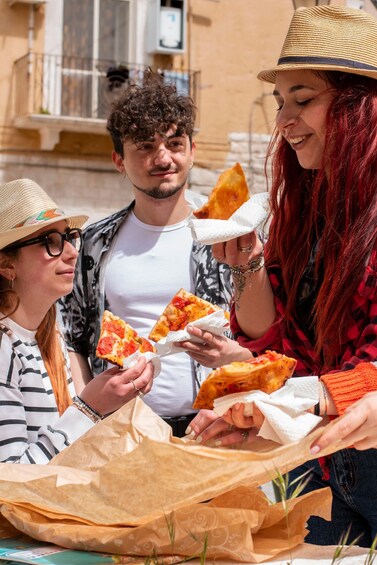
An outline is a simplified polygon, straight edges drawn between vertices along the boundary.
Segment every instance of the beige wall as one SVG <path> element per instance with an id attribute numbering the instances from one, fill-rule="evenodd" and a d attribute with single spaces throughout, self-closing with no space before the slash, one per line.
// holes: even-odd
<path id="1" fill-rule="evenodd" d="M 200 132 L 197 139 L 198 143 L 197 163 L 210 168 L 223 167 L 229 148 L 228 134 L 236 132 L 251 133 L 269 133 L 269 124 L 264 121 L 257 103 L 264 91 L 270 92 L 272 88 L 266 87 L 256 79 L 257 71 L 276 62 L 284 36 L 292 14 L 292 0 L 266 0 L 262 2 L 246 0 L 224 0 L 217 2 L 206 0 L 193 0 L 189 42 L 191 68 L 201 69 Z"/>
<path id="2" fill-rule="evenodd" d="M 31 6 L 17 3 L 10 6 L 7 0 L 0 0 L 0 54 L 1 58 L 0 73 L 0 147 L 1 151 L 29 150 L 38 148 L 39 144 L 38 135 L 32 132 L 26 133 L 12 128 L 12 121 L 14 113 L 14 104 L 15 96 L 13 76 L 13 66 L 15 61 L 24 56 L 30 51 L 39 52 L 43 51 L 44 27 L 44 6 L 35 9 Z"/>
<path id="3" fill-rule="evenodd" d="M 292 0 L 188 0 L 187 50 L 184 55 L 154 57 L 156 63 L 170 62 L 176 68 L 187 68 L 201 72 L 196 160 L 191 179 L 193 189 L 206 194 L 212 188 L 220 171 L 239 160 L 247 170 L 251 188 L 258 191 L 264 189 L 263 157 L 267 141 L 272 130 L 275 113 L 275 103 L 270 95 L 272 87 L 257 80 L 256 76 L 259 70 L 275 64 L 293 12 Z M 52 191 L 62 207 L 87 208 L 93 218 L 119 208 L 129 202 L 131 194 L 124 186 L 124 182 L 114 170 L 110 158 L 112 145 L 103 127 L 103 134 L 62 132 L 55 149 L 42 152 L 38 130 L 17 129 L 12 126 L 14 91 L 12 79 L 13 62 L 30 51 L 44 53 L 45 5 L 34 9 L 34 23 L 31 7 L 20 3 L 9 6 L 8 0 L 0 0 L 0 144 L 0 182 L 21 176 L 30 176 Z M 347 0 L 332 0 L 332 4 L 345 4 Z"/>
<path id="4" fill-rule="evenodd" d="M 268 134 L 272 132 L 276 106 L 271 95 L 272 86 L 257 80 L 258 71 L 276 64 L 293 12 L 293 0 L 220 0 L 191 0 L 191 14 L 189 13 L 189 24 L 188 51 L 186 58 L 190 67 L 201 71 L 200 130 L 197 137 L 198 149 L 196 164 L 206 168 L 215 169 L 223 167 L 231 149 L 229 135 L 238 134 Z M 332 0 L 331 4 L 344 4 L 343 0 Z"/>

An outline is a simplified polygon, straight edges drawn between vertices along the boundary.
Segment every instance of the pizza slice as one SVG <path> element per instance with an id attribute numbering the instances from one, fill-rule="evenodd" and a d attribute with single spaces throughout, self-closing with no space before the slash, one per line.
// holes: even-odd
<path id="1" fill-rule="evenodd" d="M 250 196 L 245 176 L 241 164 L 237 163 L 232 168 L 228 169 L 221 174 L 216 185 L 210 194 L 207 202 L 199 209 L 193 212 L 194 216 L 199 219 L 217 219 L 226 220 L 244 203 L 248 200 Z"/>
<path id="2" fill-rule="evenodd" d="M 235 362 L 222 366 L 210 373 L 201 386 L 193 405 L 193 409 L 213 409 L 214 399 L 235 393 L 246 392 L 253 390 L 258 390 L 270 394 L 283 386 L 285 382 L 292 374 L 296 365 L 296 360 L 273 351 L 266 351 L 263 355 L 253 358 L 245 362 Z"/>
<path id="3" fill-rule="evenodd" d="M 154 341 L 157 342 L 163 338 L 171 331 L 176 331 L 184 329 L 189 323 L 204 317 L 216 311 L 222 310 L 220 307 L 198 297 L 182 288 L 174 295 L 174 296 L 165 309 L 150 332 L 148 337 Z M 229 317 L 228 313 L 224 312 L 225 316 Z"/>
<path id="4" fill-rule="evenodd" d="M 155 348 L 148 340 L 138 335 L 136 331 L 126 322 L 120 318 L 114 315 L 110 311 L 105 310 L 102 318 L 100 335 L 96 350 L 97 357 L 104 359 L 122 368 L 124 359 L 138 350 L 142 353 L 150 351 L 154 352 Z"/>

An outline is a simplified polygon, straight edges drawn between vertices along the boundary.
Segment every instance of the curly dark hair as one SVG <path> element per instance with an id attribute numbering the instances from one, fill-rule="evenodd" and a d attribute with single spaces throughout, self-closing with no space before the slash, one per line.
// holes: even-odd
<path id="1" fill-rule="evenodd" d="M 196 113 L 196 108 L 192 99 L 188 96 L 178 94 L 176 86 L 171 83 L 164 83 L 163 76 L 150 70 L 144 73 L 144 81 L 142 86 L 136 85 L 129 86 L 121 99 L 114 103 L 112 111 L 107 120 L 107 129 L 111 136 L 116 153 L 123 157 L 123 143 L 127 140 L 135 143 L 153 138 L 156 133 L 164 135 L 174 123 L 177 127 L 178 136 L 185 132 L 191 140 L 194 128 Z"/>

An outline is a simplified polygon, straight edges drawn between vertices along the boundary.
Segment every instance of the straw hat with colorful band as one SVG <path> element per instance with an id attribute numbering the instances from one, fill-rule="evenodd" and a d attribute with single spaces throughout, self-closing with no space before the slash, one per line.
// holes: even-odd
<path id="1" fill-rule="evenodd" d="M 361 10 L 336 6 L 318 6 L 311 8 L 300 8 L 295 11 L 276 67 L 262 71 L 258 74 L 258 78 L 263 81 L 275 83 L 277 71 L 297 70 L 301 69 L 310 70 L 337 71 L 362 75 L 377 79 L 377 20 L 372 16 Z"/>
<path id="2" fill-rule="evenodd" d="M 69 215 L 65 214 L 37 183 L 29 179 L 19 179 L 0 185 L 0 250 L 13 243 L 30 235 L 49 225 L 57 222 L 63 220 L 67 221 L 67 226 L 71 228 L 81 228 L 88 218 L 86 215 Z"/>

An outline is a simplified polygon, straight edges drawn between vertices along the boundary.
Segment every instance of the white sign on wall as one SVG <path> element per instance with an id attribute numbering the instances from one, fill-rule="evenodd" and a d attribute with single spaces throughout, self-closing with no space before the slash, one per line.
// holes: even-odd
<path id="1" fill-rule="evenodd" d="M 160 16 L 160 43 L 161 47 L 170 48 L 177 48 L 181 47 L 182 41 L 182 26 L 181 19 L 182 13 L 180 9 L 168 7 L 161 7 Z"/>

